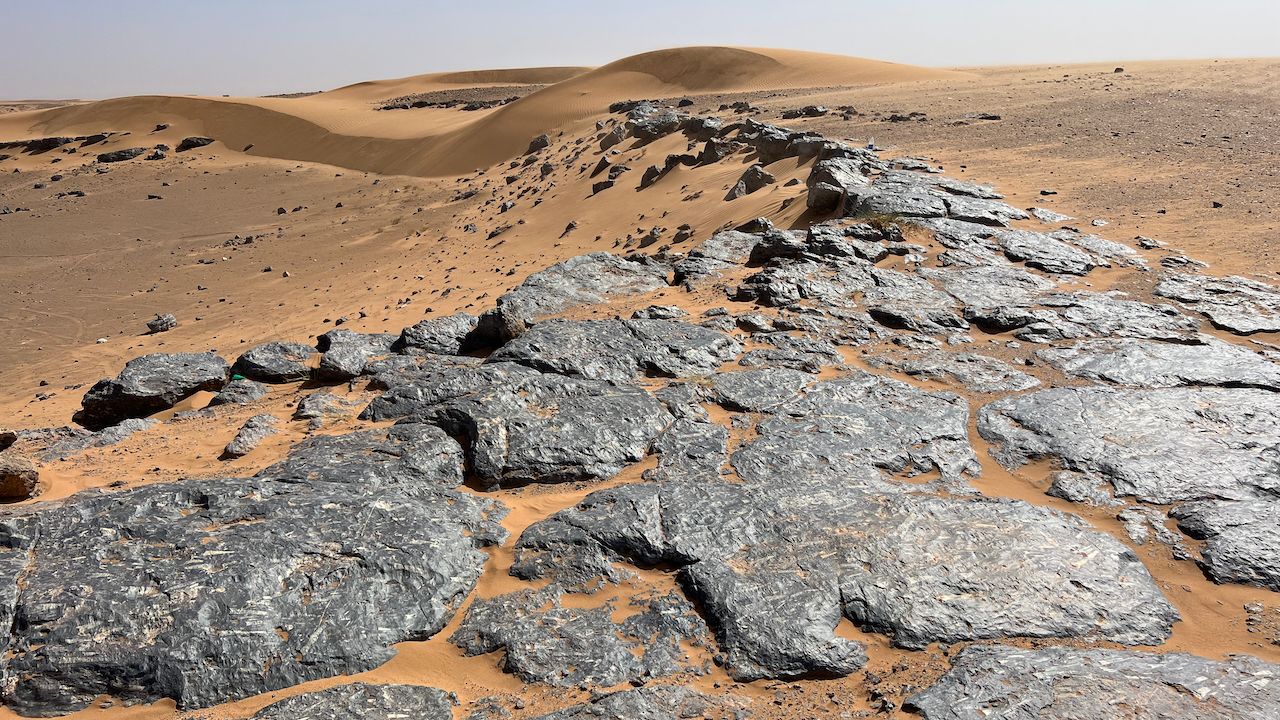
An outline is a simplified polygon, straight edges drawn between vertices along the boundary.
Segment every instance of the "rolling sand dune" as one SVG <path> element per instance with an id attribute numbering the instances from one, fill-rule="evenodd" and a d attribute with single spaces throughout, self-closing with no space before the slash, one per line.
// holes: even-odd
<path id="1" fill-rule="evenodd" d="M 471 171 L 520 154 L 535 136 L 601 112 L 618 100 L 699 93 L 864 85 L 963 78 L 962 73 L 839 56 L 795 51 L 697 47 L 643 53 L 581 74 L 582 68 L 546 68 L 445 73 L 358 84 L 301 98 L 214 98 L 143 96 L 13 115 L 0 122 L 0 133 L 6 136 L 76 134 L 115 131 L 148 132 L 158 123 L 170 123 L 172 135 L 207 135 L 221 141 L 224 147 L 254 155 L 327 164 L 385 174 L 447 176 Z M 488 84 L 536 84 L 555 83 L 508 105 L 484 113 L 378 112 L 372 102 L 411 93 Z"/>

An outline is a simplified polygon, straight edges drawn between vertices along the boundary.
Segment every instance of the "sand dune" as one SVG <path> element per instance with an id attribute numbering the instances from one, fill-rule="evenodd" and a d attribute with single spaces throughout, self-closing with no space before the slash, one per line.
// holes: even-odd
<path id="1" fill-rule="evenodd" d="M 533 136 L 603 112 L 612 103 L 622 99 L 733 91 L 864 85 L 964 78 L 962 73 L 834 55 L 794 51 L 721 47 L 695 47 L 656 51 L 628 57 L 588 72 L 576 67 L 451 72 L 361 83 L 302 98 L 212 98 L 157 96 L 123 98 L 29 113 L 16 113 L 0 122 L 0 139 L 62 134 L 88 134 L 107 130 L 149 133 L 160 122 L 171 126 L 164 136 L 148 135 L 148 142 L 167 142 L 183 135 L 202 134 L 219 140 L 218 148 L 283 159 L 316 162 L 379 173 L 424 176 L 458 175 L 520 154 Z M 377 100 L 446 88 L 554 83 L 517 101 L 494 110 L 468 113 L 428 109 L 382 113 L 373 106 Z"/>

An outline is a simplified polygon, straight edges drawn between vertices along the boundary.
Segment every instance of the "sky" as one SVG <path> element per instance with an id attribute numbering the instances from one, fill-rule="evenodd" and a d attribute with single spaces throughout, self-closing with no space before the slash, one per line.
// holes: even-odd
<path id="1" fill-rule="evenodd" d="M 647 50 L 692 45 L 738 45 L 800 49 L 943 67 L 1182 58 L 1280 56 L 1280 0 L 876 0 L 542 0 L 538 2 L 509 0 L 97 0 L 0 0 L 0 99 L 93 98 L 162 93 L 251 95 L 328 89 L 359 81 L 449 70 L 558 65 L 597 65 Z"/>

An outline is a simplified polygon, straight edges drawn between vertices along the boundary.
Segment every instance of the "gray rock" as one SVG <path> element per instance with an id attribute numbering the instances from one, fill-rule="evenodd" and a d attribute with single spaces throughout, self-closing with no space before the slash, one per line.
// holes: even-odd
<path id="1" fill-rule="evenodd" d="M 1179 528 L 1191 536 L 1205 541 L 1201 556 L 1200 565 L 1211 579 L 1219 583 L 1245 583 L 1280 592 L 1280 505 L 1272 495 L 1263 499 L 1234 501 L 1206 501 L 1187 503 L 1174 508 L 1170 515 L 1177 519 Z"/>
<path id="2" fill-rule="evenodd" d="M 316 436 L 294 446 L 286 459 L 258 473 L 262 477 L 311 482 L 346 483 L 362 488 L 391 488 L 407 494 L 415 494 L 421 487 L 431 491 L 457 487 L 463 483 L 464 456 L 461 446 L 441 429 L 433 425 L 407 423 L 384 429 L 372 429 L 336 436 Z"/>
<path id="3" fill-rule="evenodd" d="M 610 604 L 591 609 L 564 607 L 560 601 L 561 592 L 553 586 L 547 589 L 518 591 L 490 599 L 477 600 L 470 606 L 462 623 L 449 640 L 470 656 L 504 650 L 502 668 L 528 682 L 564 686 L 592 685 L 610 686 L 625 682 L 644 682 L 691 668 L 681 643 L 707 644 L 711 639 L 705 624 L 688 601 L 675 594 L 645 600 L 633 599 L 628 605 L 639 612 L 616 624 L 612 618 L 614 607 Z"/>
<path id="4" fill-rule="evenodd" d="M 1027 213 L 1006 203 L 997 200 L 985 199 L 956 195 L 944 199 L 948 217 L 960 221 L 999 227 L 1004 227 L 1012 220 L 1024 220 L 1029 218 Z"/>
<path id="5" fill-rule="evenodd" d="M 361 417 L 378 420 L 399 417 L 438 424 L 452 435 L 465 439 L 469 471 L 488 489 L 535 483 L 601 480 L 615 475 L 626 465 L 644 458 L 652 441 L 674 419 L 653 396 L 633 386 L 547 374 L 511 363 L 495 363 L 476 369 L 460 369 L 409 381 L 373 402 Z"/>
<path id="6" fill-rule="evenodd" d="M 327 417 L 345 415 L 352 405 L 348 402 L 329 392 L 319 391 L 303 397 L 298 403 L 293 414 L 293 420 L 317 420 Z"/>
<path id="7" fill-rule="evenodd" d="M 1037 387 L 1041 383 L 1034 377 L 1016 370 L 1000 360 L 974 353 L 951 353 L 939 351 L 913 357 L 871 356 L 864 358 L 873 365 L 889 367 L 911 376 L 960 385 L 972 391 L 982 393 L 1015 392 Z"/>
<path id="8" fill-rule="evenodd" d="M 938 269 L 922 268 L 918 271 L 921 276 L 938 283 L 950 294 L 970 309 L 983 310 L 1007 307 L 1024 307 L 1032 305 L 1039 296 L 1055 288 L 1054 283 L 1047 279 L 1013 266 L 984 265 L 976 267 Z"/>
<path id="9" fill-rule="evenodd" d="M 46 462 L 65 459 L 90 449 L 106 447 L 120 443 L 134 434 L 151 428 L 158 422 L 154 420 L 130 418 L 96 432 L 70 428 L 59 428 L 53 435 L 49 444 L 38 456 L 40 460 Z"/>
<path id="10" fill-rule="evenodd" d="M 1129 246 L 1092 235 L 1082 234 L 1070 229 L 1065 229 L 1050 234 L 1054 238 L 1062 240 L 1082 249 L 1092 255 L 1100 266 L 1107 266 L 1118 265 L 1143 268 L 1147 268 L 1146 262 L 1136 250 Z"/>
<path id="11" fill-rule="evenodd" d="M 836 347 L 826 341 L 791 335 L 785 332 L 776 332 L 756 335 L 754 340 L 774 346 L 770 348 L 755 349 L 743 354 L 739 361 L 740 366 L 754 368 L 782 368 L 802 371 L 806 373 L 817 374 L 825 367 L 844 364 L 844 357 Z"/>
<path id="12" fill-rule="evenodd" d="M 139 357 L 129 361 L 116 378 L 100 380 L 84 396 L 81 409 L 76 416 L 76 421 L 91 429 L 100 429 L 130 418 L 141 418 L 171 407 L 197 392 L 219 390 L 227 380 L 228 370 L 226 361 L 212 353 L 157 353 Z"/>
<path id="13" fill-rule="evenodd" d="M 452 720 L 455 701 L 450 694 L 434 688 L 411 685 L 353 683 L 297 695 L 267 706 L 254 715 L 251 720 Z"/>
<path id="14" fill-rule="evenodd" d="M 261 414 L 249 418 L 240 429 L 237 434 L 225 447 L 222 454 L 223 459 L 242 457 L 253 451 L 268 437 L 278 432 L 278 421 L 273 415 Z"/>
<path id="15" fill-rule="evenodd" d="M 1244 335 L 1260 332 L 1280 332 L 1280 292 L 1268 284 L 1236 276 L 1222 277 L 1182 274 L 1170 274 L 1163 278 L 1155 289 L 1155 294 L 1176 300 L 1205 315 L 1214 326 Z"/>
<path id="16" fill-rule="evenodd" d="M 171 330 L 177 326 L 178 322 L 176 318 L 173 314 L 161 314 L 146 323 L 149 333 L 155 334 Z"/>
<path id="17" fill-rule="evenodd" d="M 428 638 L 442 629 L 480 576 L 487 557 L 477 545 L 500 542 L 503 536 L 472 531 L 483 519 L 506 512 L 499 504 L 454 491 L 421 489 L 414 496 L 348 482 L 300 482 L 260 478 L 157 483 L 115 493 L 88 491 L 62 501 L 4 514 L 0 566 L 7 588 L 6 619 L 24 618 L 6 639 L 6 702 L 21 714 L 62 714 L 82 708 L 104 693 L 135 703 L 172 698 L 181 710 L 205 707 L 317 679 L 369 670 L 394 656 L 393 643 Z M 85 572 L 78 558 L 98 558 L 91 572 Z"/>
<path id="18" fill-rule="evenodd" d="M 398 343 L 402 348 L 437 354 L 456 355 L 463 351 L 467 338 L 477 325 L 478 318 L 466 313 L 459 312 L 449 316 L 424 320 L 403 330 Z"/>
<path id="19" fill-rule="evenodd" d="M 588 703 L 574 706 L 533 719 L 536 720 L 671 720 L 687 718 L 733 717 L 733 704 L 721 698 L 712 698 L 683 687 L 664 685 L 617 692 L 605 695 Z M 745 713 L 736 716 L 746 717 Z"/>
<path id="20" fill-rule="evenodd" d="M 847 674 L 866 662 L 862 644 L 840 638 L 833 632 L 842 615 L 869 631 L 888 633 L 895 645 L 919 649 L 931 642 L 1012 636 L 1077 637 L 1135 644 L 1162 643 L 1177 616 L 1136 557 L 1121 544 L 1072 516 L 1010 500 L 961 500 L 928 496 L 865 472 L 824 479 L 801 471 L 769 476 L 766 482 L 627 485 L 594 493 L 577 506 L 530 527 L 519 540 L 513 572 L 519 576 L 579 579 L 608 572 L 611 563 L 621 560 L 641 565 L 670 564 L 680 567 L 677 579 L 714 627 L 729 674 L 737 680 Z"/>
<path id="21" fill-rule="evenodd" d="M 183 139 L 178 145 L 176 149 L 177 152 L 184 152 L 188 150 L 206 146 L 213 142 L 212 138 L 200 136 L 191 136 Z"/>
<path id="22" fill-rule="evenodd" d="M 476 340 L 497 345 L 519 335 L 540 318 L 583 304 L 599 303 L 614 297 L 644 293 L 666 286 L 669 267 L 646 258 L 630 259 L 601 252 L 572 258 L 531 275 L 517 288 L 499 298 L 495 307 L 480 317 L 475 332 Z"/>
<path id="23" fill-rule="evenodd" d="M 316 353 L 314 349 L 304 344 L 277 341 L 259 345 L 247 351 L 236 360 L 231 369 L 232 374 L 252 380 L 268 383 L 287 383 L 305 380 L 311 377 L 312 369 L 309 363 Z"/>
<path id="24" fill-rule="evenodd" d="M 248 404 L 265 397 L 268 392 L 266 386 L 255 381 L 241 378 L 233 380 L 225 385 L 220 392 L 210 400 L 209 405 L 214 406 L 229 404 Z"/>
<path id="25" fill-rule="evenodd" d="M 632 315 L 632 319 L 661 320 L 678 320 L 688 316 L 688 313 L 679 307 L 672 305 L 651 305 L 643 309 L 635 311 Z"/>
<path id="26" fill-rule="evenodd" d="M 121 149 L 100 154 L 96 158 L 99 163 L 112 163 L 130 160 L 144 154 L 148 148 L 140 147 L 134 148 Z"/>
<path id="27" fill-rule="evenodd" d="M 1280 715 L 1280 691 L 1273 682 L 1280 668 L 1247 656 L 1235 656 L 1223 663 L 1181 653 L 1145 653 L 1120 650 L 1059 648 L 1029 649 L 997 645 L 967 647 L 952 660 L 952 669 L 929 688 L 909 698 L 906 705 L 928 720 L 1032 720 L 1036 718 L 1056 718 L 1062 720 L 1265 720 Z"/>
<path id="28" fill-rule="evenodd" d="M 493 353 L 488 362 L 514 362 L 540 370 L 581 378 L 628 381 L 640 373 L 650 376 L 675 377 L 709 374 L 741 353 L 741 345 L 725 334 L 696 325 L 671 320 L 592 320 L 578 321 L 554 319 L 540 322 Z"/>
<path id="29" fill-rule="evenodd" d="M 852 158 L 831 158 L 815 163 L 806 181 L 808 189 L 807 206 L 818 213 L 827 213 L 839 210 L 842 203 L 849 210 L 856 209 L 864 196 L 872 194 L 871 183 L 864 173 L 866 167 L 864 163 Z"/>
<path id="30" fill-rule="evenodd" d="M 1179 342 L 1195 341 L 1198 337 L 1198 324 L 1194 319 L 1182 315 L 1171 305 L 1156 305 L 1122 299 L 1109 294 L 1078 292 L 1074 293 L 1050 293 L 1039 296 L 1035 301 L 1040 307 L 997 306 L 987 308 L 967 307 L 965 315 L 968 320 L 991 332 L 1013 331 L 1018 339 L 1034 342 L 1050 342 L 1059 340 L 1105 336 L 1161 340 Z"/>
<path id="31" fill-rule="evenodd" d="M 767 409 L 769 414 L 757 424 L 757 438 L 743 444 L 734 456 L 733 463 L 741 477 L 762 482 L 768 478 L 798 473 L 832 478 L 859 468 L 878 467 L 893 473 L 916 474 L 937 470 L 945 480 L 958 483 L 963 474 L 977 475 L 981 470 L 968 438 L 968 407 L 964 399 L 951 393 L 922 391 L 902 382 L 857 371 L 851 375 L 810 385 L 802 396 Z"/>
<path id="32" fill-rule="evenodd" d="M 776 178 L 761 165 L 756 164 L 747 169 L 726 196 L 725 200 L 733 200 L 755 192 L 777 182 Z"/>
<path id="33" fill-rule="evenodd" d="M 1023 230 L 1003 230 L 993 237 L 1008 259 L 1051 273 L 1078 275 L 1085 275 L 1099 264 L 1096 258 L 1049 235 Z"/>
<path id="34" fill-rule="evenodd" d="M 937 289 L 922 277 L 874 267 L 870 272 L 875 286 L 865 289 L 864 296 L 867 311 L 871 317 L 887 327 L 898 329 L 908 329 L 925 333 L 947 333 L 967 329 L 969 325 L 960 314 L 960 307 L 950 295 Z"/>
<path id="35" fill-rule="evenodd" d="M 814 380 L 812 375 L 798 370 L 769 368 L 740 372 L 715 374 L 711 379 L 710 395 L 715 402 L 731 410 L 756 412 L 771 408 L 793 399 Z"/>
<path id="36" fill-rule="evenodd" d="M 1037 352 L 1037 357 L 1069 375 L 1124 385 L 1144 387 L 1170 387 L 1196 385 L 1261 388 L 1280 391 L 1280 366 L 1245 348 L 1204 335 L 1198 344 L 1165 343 L 1141 340 L 1112 339 L 1083 341 L 1067 347 L 1043 349 Z"/>
<path id="37" fill-rule="evenodd" d="M 1059 223 L 1075 219 L 1073 217 L 1056 212 L 1047 208 L 1033 207 L 1028 210 L 1031 216 L 1043 223 L 1048 224 Z"/>
<path id="38" fill-rule="evenodd" d="M 1143 502 L 1162 504 L 1205 498 L 1247 499 L 1280 492 L 1277 447 L 1280 442 L 1280 405 L 1272 392 L 1248 389 L 1204 388 L 1178 388 L 1147 390 L 1122 390 L 1107 388 L 1056 388 L 996 401 L 980 409 L 977 427 L 983 438 L 996 445 L 994 456 L 1011 469 L 1037 458 L 1055 458 L 1064 467 L 1113 484 L 1117 495 L 1134 497 Z"/>
<path id="39" fill-rule="evenodd" d="M 923 192 L 886 192 L 882 191 L 863 196 L 857 207 L 857 212 L 866 215 L 882 215 L 908 217 L 934 218 L 947 217 L 947 205 L 941 197 Z"/>
<path id="40" fill-rule="evenodd" d="M 788 307 L 803 304 L 825 307 L 854 307 L 853 296 L 874 286 L 875 282 L 871 274 L 872 264 L 856 258 L 843 260 L 830 260 L 822 262 L 810 260 L 783 262 L 769 266 L 744 280 L 736 289 L 733 298 L 740 301 L 753 301 L 763 306 Z"/>
<path id="41" fill-rule="evenodd" d="M 343 329 L 334 329 L 317 337 L 317 347 L 322 353 L 319 363 L 312 375 L 315 379 L 325 381 L 343 381 L 350 380 L 363 374 L 369 362 L 375 358 L 390 354 L 397 339 L 393 334 L 365 334 Z"/>

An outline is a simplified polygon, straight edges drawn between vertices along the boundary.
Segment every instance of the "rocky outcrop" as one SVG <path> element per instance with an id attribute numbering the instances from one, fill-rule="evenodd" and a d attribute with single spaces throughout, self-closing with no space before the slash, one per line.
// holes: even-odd
<path id="1" fill-rule="evenodd" d="M 1183 274 L 1172 274 L 1163 278 L 1154 290 L 1157 295 L 1175 300 L 1205 315 L 1214 326 L 1239 334 L 1246 335 L 1258 332 L 1280 332 L 1280 292 L 1268 284 L 1236 276 L 1223 277 Z"/>
<path id="2" fill-rule="evenodd" d="M 1069 375 L 1124 385 L 1155 388 L 1194 385 L 1261 388 L 1280 391 L 1280 366 L 1247 349 L 1205 336 L 1196 344 L 1166 343 L 1138 340 L 1089 340 L 1065 347 L 1039 350 L 1036 356 Z"/>
<path id="3" fill-rule="evenodd" d="M 450 694 L 434 688 L 412 685 L 352 683 L 312 692 L 303 693 L 269 705 L 252 716 L 252 720 L 453 720 L 453 707 L 456 702 Z"/>
<path id="4" fill-rule="evenodd" d="M 967 647 L 954 658 L 951 670 L 929 688 L 911 697 L 907 705 L 928 720 L 1022 720 L 1026 718 L 1057 718 L 1063 720 L 1130 720 L 1141 719 L 1194 720 L 1262 720 L 1280 715 L 1280 690 L 1273 686 L 1279 667 L 1240 655 L 1222 663 L 1182 653 L 1156 654 L 1127 651 L 1060 648 L 1028 649 L 997 645 Z"/>
<path id="5" fill-rule="evenodd" d="M 294 382 L 310 379 L 312 371 L 312 360 L 316 352 L 313 348 L 300 343 L 284 342 L 268 342 L 250 349 L 239 357 L 232 366 L 231 371 L 233 375 L 238 375 L 251 380 L 273 384 Z"/>
<path id="6" fill-rule="evenodd" d="M 518 336 L 537 320 L 577 305 L 602 302 L 611 297 L 647 292 L 667 285 L 668 266 L 646 258 L 624 258 L 601 252 L 572 258 L 531 275 L 516 289 L 500 297 L 495 307 L 480 317 L 472 339 L 476 342 L 497 345 Z"/>
<path id="7" fill-rule="evenodd" d="M 81 410 L 76 416 L 76 421 L 90 429 L 102 429 L 129 418 L 141 418 L 172 407 L 182 400 L 198 392 L 220 390 L 228 378 L 227 362 L 213 353 L 183 354 L 157 353 L 138 357 L 128 362 L 116 378 L 100 380 L 83 397 Z"/>
<path id="8" fill-rule="evenodd" d="M 451 355 L 459 354 L 464 348 L 467 338 L 477 326 L 478 318 L 466 313 L 456 313 L 449 316 L 424 320 L 403 330 L 399 338 L 398 347 L 404 351 Z"/>

